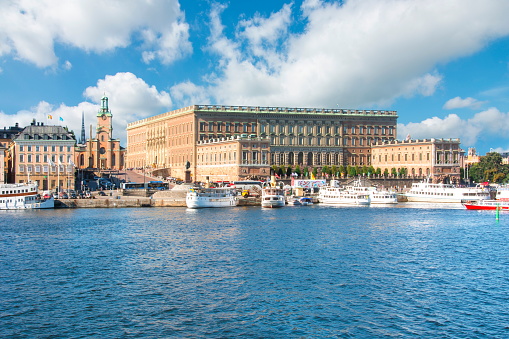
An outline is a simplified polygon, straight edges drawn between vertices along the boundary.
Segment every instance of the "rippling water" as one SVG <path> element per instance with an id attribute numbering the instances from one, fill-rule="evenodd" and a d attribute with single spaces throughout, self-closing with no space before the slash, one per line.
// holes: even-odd
<path id="1" fill-rule="evenodd" d="M 404 205 L 399 207 L 337 208 L 315 205 L 307 207 L 287 207 L 280 209 L 240 208 L 189 210 L 182 208 L 90 209 L 35 211 L 2 211 L 0 234 L 0 336 L 12 338 L 369 338 L 375 337 L 422 338 L 509 338 L 509 213 L 502 213 L 497 223 L 494 213 Z"/>

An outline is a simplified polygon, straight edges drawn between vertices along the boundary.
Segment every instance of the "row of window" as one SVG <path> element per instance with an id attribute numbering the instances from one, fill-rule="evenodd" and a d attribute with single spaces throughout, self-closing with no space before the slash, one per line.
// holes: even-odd
<path id="1" fill-rule="evenodd" d="M 20 152 L 24 152 L 26 148 L 27 153 L 28 152 L 32 152 L 34 149 L 36 153 L 41 151 L 41 148 L 43 152 L 48 152 L 51 148 L 51 152 L 56 152 L 58 147 L 59 152 L 64 152 L 64 149 L 66 149 L 66 152 L 71 152 L 71 150 L 72 146 L 58 146 L 52 145 L 54 146 L 43 145 L 45 146 L 35 145 L 36 146 L 28 145 L 19 145 L 19 150 Z"/>
<path id="2" fill-rule="evenodd" d="M 61 173 L 67 172 L 68 173 L 73 173 L 74 171 L 74 166 L 68 165 L 53 166 L 43 165 L 44 166 L 38 165 L 19 165 L 18 169 L 20 173 L 24 173 L 25 171 L 29 173 L 33 172 L 38 173 L 52 173 L 50 172 L 56 173 L 60 172 Z"/>
<path id="3" fill-rule="evenodd" d="M 36 154 L 37 155 L 27 154 L 28 155 L 23 154 L 19 154 L 19 161 L 20 163 L 24 163 L 26 158 L 26 162 L 29 163 L 35 162 L 37 163 L 41 162 L 42 158 L 42 162 L 46 163 L 50 160 L 54 162 L 58 162 L 59 161 L 62 163 L 71 163 L 72 161 L 72 155 L 58 155 L 60 156 L 54 155 L 54 154 L 50 156 L 46 154 L 42 155 Z"/>
<path id="4" fill-rule="evenodd" d="M 451 158 L 454 163 L 458 162 L 458 154 L 456 153 L 453 154 L 452 157 L 447 153 L 443 154 L 438 152 L 436 155 L 436 163 L 446 163 L 450 162 Z M 392 162 L 396 161 L 400 162 L 402 157 L 401 158 L 401 154 L 391 154 L 391 160 Z M 409 159 L 408 154 L 404 154 L 403 161 L 408 161 Z M 415 154 L 411 153 L 411 162 L 416 160 Z M 423 161 L 423 154 L 419 152 L 419 161 Z M 430 153 L 426 153 L 426 161 L 430 161 Z M 388 163 L 388 154 L 384 154 L 384 161 Z M 382 156 L 380 153 L 378 156 L 378 161 L 382 163 Z M 373 155 L 373 160 L 376 160 L 376 155 Z"/>
<path id="5" fill-rule="evenodd" d="M 297 137 L 288 136 L 290 137 L 280 136 L 281 137 L 272 136 L 271 141 L 272 145 L 296 145 L 319 146 L 370 146 L 379 142 L 380 141 L 384 142 L 387 140 L 384 138 L 377 138 L 379 137 L 371 138 L 352 138 L 346 137 L 342 138 L 338 137 L 333 138 L 331 137 L 305 137 L 301 136 Z"/>
<path id="6" fill-rule="evenodd" d="M 339 134 L 342 126 L 315 125 L 317 126 L 307 125 L 308 126 L 300 125 L 278 125 L 260 124 L 260 132 L 263 134 L 281 133 L 286 134 L 298 133 L 297 134 L 305 133 L 310 134 Z M 257 127 L 257 123 L 246 123 L 214 122 L 200 122 L 200 132 L 211 132 L 256 133 Z M 351 133 L 353 135 L 357 134 L 376 135 L 393 135 L 395 129 L 391 126 L 387 127 L 383 126 L 343 126 L 343 134 Z"/>

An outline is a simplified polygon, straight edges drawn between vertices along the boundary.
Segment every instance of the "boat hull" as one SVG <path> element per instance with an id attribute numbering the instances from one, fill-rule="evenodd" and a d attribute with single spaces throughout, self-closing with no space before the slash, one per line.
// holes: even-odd
<path id="1" fill-rule="evenodd" d="M 234 207 L 238 205 L 238 200 L 236 196 L 229 190 L 209 188 L 210 189 L 191 189 L 186 195 L 186 206 L 191 209 L 206 208 L 217 208 Z"/>
<path id="2" fill-rule="evenodd" d="M 509 202 L 507 201 L 489 200 L 483 200 L 485 201 L 463 203 L 463 205 L 466 209 L 471 210 L 509 210 Z"/>

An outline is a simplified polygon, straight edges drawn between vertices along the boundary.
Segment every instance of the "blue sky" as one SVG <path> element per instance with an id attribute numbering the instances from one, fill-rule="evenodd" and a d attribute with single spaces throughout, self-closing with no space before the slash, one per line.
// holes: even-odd
<path id="1" fill-rule="evenodd" d="M 126 147 L 125 128 L 127 123 L 192 104 L 209 104 L 398 110 L 398 138 L 460 138 L 463 149 L 475 146 L 480 154 L 493 150 L 509 151 L 509 0 L 436 0 L 262 1 L 92 0 L 59 1 L 53 0 L 9 0 L 0 2 L 0 128 L 18 123 L 26 126 L 34 118 L 42 122 L 66 125 L 80 135 L 82 113 L 84 111 L 87 137 L 102 95 L 106 92 L 114 118 L 114 134 Z"/>

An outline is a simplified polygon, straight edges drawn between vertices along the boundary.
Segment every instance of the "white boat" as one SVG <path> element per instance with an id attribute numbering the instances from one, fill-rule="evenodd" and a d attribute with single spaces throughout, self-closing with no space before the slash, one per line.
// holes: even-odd
<path id="1" fill-rule="evenodd" d="M 293 196 L 292 198 L 291 196 L 289 203 L 290 205 L 299 206 L 305 206 L 312 205 L 313 203 L 312 199 L 309 197 L 303 197 Z"/>
<path id="2" fill-rule="evenodd" d="M 320 188 L 318 199 L 320 203 L 332 205 L 370 205 L 371 201 L 370 195 L 366 193 L 353 192 L 349 191 L 342 187 L 330 186 L 325 186 Z"/>
<path id="3" fill-rule="evenodd" d="M 351 186 L 345 186 L 345 190 L 355 193 L 359 193 L 366 194 L 370 196 L 370 204 L 397 204 L 398 202 L 397 196 L 396 192 L 384 190 L 378 190 L 378 188 L 373 186 L 362 186 L 359 180 Z"/>
<path id="4" fill-rule="evenodd" d="M 444 203 L 460 203 L 463 201 L 485 200 L 490 199 L 490 194 L 489 189 L 481 186 L 471 187 L 460 187 L 450 184 L 421 182 L 417 183 L 413 183 L 411 188 L 408 192 L 404 194 L 409 202 L 431 202 L 435 203 L 439 202 Z"/>
<path id="5" fill-rule="evenodd" d="M 19 183 L 17 184 L 0 184 L 0 210 L 36 209 L 47 209 L 54 208 L 54 198 L 50 197 L 47 199 L 42 199 L 38 193 L 38 188 L 36 183 Z"/>
<path id="6" fill-rule="evenodd" d="M 222 187 L 220 188 L 190 188 L 186 195 L 186 206 L 189 208 L 210 208 L 233 207 L 238 205 L 238 200 L 234 189 L 226 187 Z"/>
<path id="7" fill-rule="evenodd" d="M 282 188 L 274 187 L 264 187 L 262 190 L 261 206 L 264 207 L 274 208 L 279 207 L 284 207 L 286 202 L 285 200 L 284 191 Z"/>

